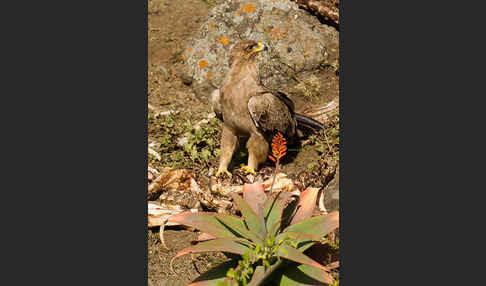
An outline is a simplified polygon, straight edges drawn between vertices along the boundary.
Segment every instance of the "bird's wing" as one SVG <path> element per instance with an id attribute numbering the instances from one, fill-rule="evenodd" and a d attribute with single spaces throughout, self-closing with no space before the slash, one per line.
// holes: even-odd
<path id="1" fill-rule="evenodd" d="M 272 94 L 277 97 L 286 104 L 292 114 L 294 113 L 294 111 L 295 107 L 293 101 L 285 94 L 279 91 L 272 91 Z"/>
<path id="2" fill-rule="evenodd" d="M 218 89 L 216 89 L 212 92 L 211 97 L 211 102 L 213 110 L 215 113 L 217 118 L 218 118 L 221 120 L 223 120 L 222 113 L 222 109 L 220 101 L 221 96 L 220 95 L 220 90 Z"/>
<path id="3" fill-rule="evenodd" d="M 279 92 L 263 91 L 265 92 L 260 92 L 251 97 L 248 103 L 248 110 L 253 121 L 258 129 L 265 133 L 273 133 L 278 131 L 287 136 L 294 136 L 296 123 L 293 110 L 294 106 L 292 101 L 284 94 Z"/>

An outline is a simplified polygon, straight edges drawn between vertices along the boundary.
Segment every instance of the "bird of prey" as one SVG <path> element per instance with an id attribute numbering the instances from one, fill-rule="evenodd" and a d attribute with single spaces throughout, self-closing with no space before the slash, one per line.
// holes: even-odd
<path id="1" fill-rule="evenodd" d="M 268 155 L 271 139 L 276 132 L 280 132 L 287 138 L 295 137 L 297 129 L 304 127 L 308 129 L 318 130 L 323 128 L 322 124 L 308 117 L 294 113 L 294 104 L 284 93 L 268 89 L 261 85 L 257 60 L 256 56 L 261 52 L 269 49 L 264 43 L 251 40 L 244 40 L 237 43 L 230 51 L 229 62 L 230 69 L 223 80 L 221 88 L 214 91 L 211 99 L 214 112 L 223 121 L 220 162 L 216 177 L 224 173 L 231 177 L 227 169 L 238 143 L 238 137 L 249 137 L 246 146 L 249 154 L 248 165 L 242 168 L 249 173 L 255 173 L 259 164 L 264 162 Z"/>

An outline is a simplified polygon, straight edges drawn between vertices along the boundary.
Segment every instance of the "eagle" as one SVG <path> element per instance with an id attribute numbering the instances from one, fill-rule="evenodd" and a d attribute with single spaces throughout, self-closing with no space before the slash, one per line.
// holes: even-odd
<path id="1" fill-rule="evenodd" d="M 242 40 L 234 45 L 229 54 L 229 70 L 223 79 L 221 87 L 213 92 L 211 98 L 212 107 L 218 118 L 223 121 L 219 167 L 216 176 L 225 175 L 232 176 L 227 168 L 237 147 L 239 137 L 245 137 L 249 138 L 246 145 L 249 156 L 247 165 L 242 167 L 246 172 L 255 174 L 259 164 L 265 161 L 269 153 L 271 139 L 278 131 L 288 139 L 296 138 L 297 130 L 308 129 L 316 131 L 324 127 L 321 123 L 308 117 L 294 112 L 294 103 L 282 92 L 268 89 L 261 84 L 257 59 L 258 54 L 269 49 L 265 43 L 249 40 Z"/>

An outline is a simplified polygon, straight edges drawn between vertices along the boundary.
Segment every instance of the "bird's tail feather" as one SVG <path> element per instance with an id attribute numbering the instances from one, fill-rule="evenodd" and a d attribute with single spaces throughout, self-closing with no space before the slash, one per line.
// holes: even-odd
<path id="1" fill-rule="evenodd" d="M 324 128 L 324 125 L 321 123 L 309 117 L 299 114 L 295 114 L 295 117 L 297 121 L 297 127 L 302 126 L 306 128 L 311 129 L 315 131 L 318 131 Z"/>

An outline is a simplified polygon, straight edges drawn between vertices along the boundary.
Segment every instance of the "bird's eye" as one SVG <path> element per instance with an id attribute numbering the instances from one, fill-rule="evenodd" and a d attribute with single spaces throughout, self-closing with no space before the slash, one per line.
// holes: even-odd
<path id="1" fill-rule="evenodd" d="M 252 44 L 248 46 L 247 49 L 249 51 L 250 51 L 257 47 L 259 45 L 257 44 Z"/>

